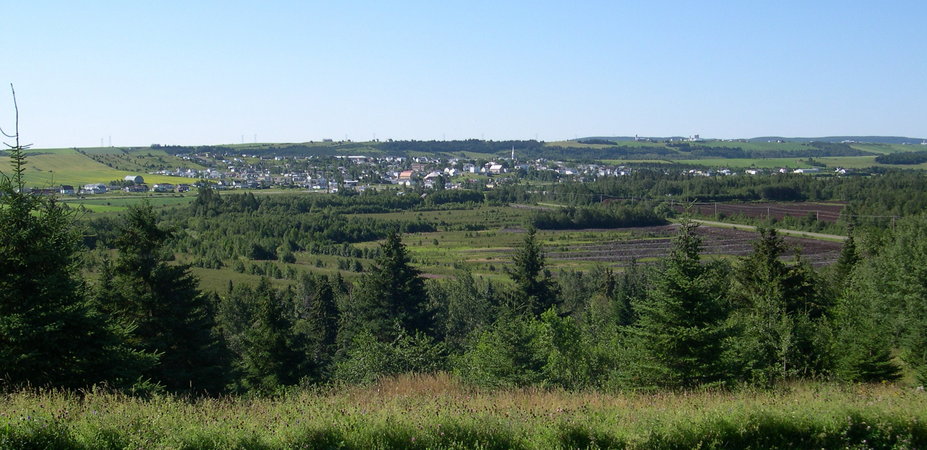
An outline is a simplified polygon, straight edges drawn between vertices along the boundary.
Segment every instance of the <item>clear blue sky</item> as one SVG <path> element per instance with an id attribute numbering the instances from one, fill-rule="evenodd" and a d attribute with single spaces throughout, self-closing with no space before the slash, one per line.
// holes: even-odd
<path id="1" fill-rule="evenodd" d="M 692 135 L 723 138 L 760 136 L 891 135 L 927 137 L 927 37 L 924 33 L 927 1 L 583 1 L 577 2 L 423 1 L 419 2 L 281 1 L 112 1 L 84 2 L 31 0 L 7 3 L 2 9 L 0 81 L 15 84 L 21 109 L 21 130 L 25 140 L 39 147 L 75 146 L 120 145 L 237 143 L 242 141 L 295 142 L 324 139 L 409 139 L 514 138 L 554 140 L 597 135 Z M 0 95 L 0 125 L 11 127 L 10 95 Z"/>

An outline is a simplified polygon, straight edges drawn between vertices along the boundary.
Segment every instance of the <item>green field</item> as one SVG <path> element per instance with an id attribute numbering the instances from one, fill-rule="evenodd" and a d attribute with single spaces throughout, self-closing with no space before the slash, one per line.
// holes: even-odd
<path id="1" fill-rule="evenodd" d="M 707 158 L 692 160 L 676 160 L 675 162 L 680 164 L 695 165 L 713 168 L 729 168 L 736 169 L 757 168 L 764 169 L 787 168 L 793 169 L 814 167 L 807 163 L 807 158 Z M 861 169 L 876 167 L 903 169 L 918 169 L 927 170 L 927 163 L 916 165 L 895 165 L 875 163 L 875 156 L 841 156 L 839 157 L 814 157 L 815 161 L 826 164 L 827 168 L 822 168 L 822 172 L 831 172 L 834 168 Z"/>
<path id="2" fill-rule="evenodd" d="M 119 212 L 126 211 L 129 206 L 146 202 L 156 208 L 189 204 L 196 196 L 196 194 L 164 194 L 148 193 L 130 194 L 115 193 L 95 196 L 75 197 L 61 197 L 59 201 L 73 207 L 78 207 L 82 206 L 86 210 L 94 212 Z"/>
<path id="3" fill-rule="evenodd" d="M 147 183 L 191 183 L 190 179 L 186 178 L 156 175 L 151 175 L 134 171 L 118 170 L 109 167 L 71 149 L 44 149 L 27 151 L 25 178 L 26 184 L 33 187 L 43 187 L 58 186 L 64 184 L 78 186 L 91 183 L 107 183 L 113 180 L 120 180 L 129 175 L 142 175 Z M 9 157 L 0 155 L 0 172 L 8 175 L 10 164 Z"/>
<path id="4" fill-rule="evenodd" d="M 917 145 L 886 144 L 862 144 L 855 143 L 850 145 L 850 146 L 857 149 L 874 153 L 885 154 L 904 152 L 922 151 L 927 150 L 927 146 Z"/>
<path id="5" fill-rule="evenodd" d="M 163 150 L 147 148 L 134 148 L 130 149 L 116 148 L 86 148 L 79 151 L 95 161 L 117 170 L 144 173 L 166 169 L 182 168 L 197 169 L 203 169 L 203 166 L 181 158 L 171 155 Z"/>
<path id="6" fill-rule="evenodd" d="M 668 392 L 653 394 L 576 392 L 536 389 L 487 392 L 461 385 L 451 375 L 408 375 L 382 381 L 374 386 L 292 392 L 276 397 L 232 397 L 194 400 L 159 396 L 147 399 L 90 391 L 78 394 L 53 391 L 26 391 L 0 396 L 0 445 L 4 448 L 338 448 L 350 449 L 386 448 L 506 448 L 529 449 L 570 448 L 639 448 L 656 449 L 717 448 L 924 448 L 927 444 L 927 394 L 902 385 L 838 385 L 811 383 L 790 385 L 766 391 Z"/>
<path id="7" fill-rule="evenodd" d="M 714 168 L 759 168 L 763 169 L 784 168 L 791 168 L 791 169 L 812 167 L 805 162 L 800 158 L 753 158 L 745 159 L 723 158 L 712 158 L 708 159 L 698 159 L 676 160 L 675 162 L 680 164 L 697 165 Z"/>

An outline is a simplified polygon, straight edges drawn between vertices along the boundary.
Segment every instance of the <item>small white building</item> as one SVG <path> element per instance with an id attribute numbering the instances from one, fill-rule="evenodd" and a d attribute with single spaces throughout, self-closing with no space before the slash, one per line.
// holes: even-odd
<path id="1" fill-rule="evenodd" d="M 82 187 L 81 191 L 86 194 L 101 194 L 106 193 L 108 189 L 105 184 L 97 183 L 92 184 L 87 184 Z"/>

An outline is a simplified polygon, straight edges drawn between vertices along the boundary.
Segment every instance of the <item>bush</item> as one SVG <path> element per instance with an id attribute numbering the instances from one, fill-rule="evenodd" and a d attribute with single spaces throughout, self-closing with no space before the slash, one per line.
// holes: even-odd
<path id="1" fill-rule="evenodd" d="M 436 343 L 433 339 L 422 333 L 411 335 L 401 332 L 393 342 L 381 342 L 371 333 L 366 331 L 356 335 L 348 350 L 346 359 L 336 364 L 334 378 L 339 381 L 356 384 L 369 384 L 387 376 L 405 373 L 434 373 L 446 368 L 446 349 L 443 343 Z"/>

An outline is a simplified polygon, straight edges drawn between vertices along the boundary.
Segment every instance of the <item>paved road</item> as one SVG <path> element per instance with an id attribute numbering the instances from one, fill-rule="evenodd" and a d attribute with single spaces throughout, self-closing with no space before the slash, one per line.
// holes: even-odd
<path id="1" fill-rule="evenodd" d="M 792 230 L 776 228 L 777 232 L 781 234 L 796 237 L 803 237 L 817 239 L 843 241 L 847 239 L 847 236 L 808 232 L 804 231 Z M 735 224 L 695 219 L 689 219 L 695 222 L 711 227 L 730 228 L 751 231 L 756 231 L 757 226 Z"/>

